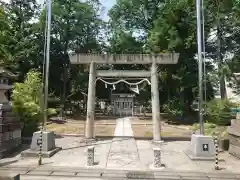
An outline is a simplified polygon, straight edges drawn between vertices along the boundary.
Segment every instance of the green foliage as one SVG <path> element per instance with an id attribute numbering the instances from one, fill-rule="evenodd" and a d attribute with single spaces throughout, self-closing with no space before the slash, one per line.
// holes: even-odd
<path id="1" fill-rule="evenodd" d="M 204 123 L 204 134 L 206 135 L 210 135 L 210 136 L 214 135 L 215 132 L 215 135 L 219 135 L 219 133 L 215 131 L 215 130 L 217 126 L 216 124 L 210 123 L 206 122 L 208 123 Z M 197 123 L 192 126 L 192 130 L 195 132 L 200 129 L 200 125 L 201 124 Z"/>
<path id="2" fill-rule="evenodd" d="M 169 115 L 171 117 L 169 118 L 181 117 L 183 114 L 183 104 L 180 104 L 182 103 L 178 100 L 175 99 L 173 100 L 168 101 L 168 103 L 163 105 L 163 111 Z"/>
<path id="3" fill-rule="evenodd" d="M 23 135 L 27 136 L 31 136 L 33 132 L 37 130 L 38 124 L 38 123 L 41 119 L 41 111 L 40 104 L 42 85 L 40 73 L 33 71 L 29 71 L 31 72 L 28 72 L 26 77 L 24 83 L 18 83 L 14 84 L 13 90 L 12 97 L 13 110 L 17 113 L 20 118 L 20 119 L 23 124 Z"/>
<path id="4" fill-rule="evenodd" d="M 231 111 L 231 108 L 236 107 L 237 107 L 237 104 L 231 102 L 227 100 L 214 99 L 207 103 L 206 112 L 206 117 L 208 121 L 209 122 L 214 123 L 218 125 L 228 125 L 230 122 L 233 117 L 234 119 L 234 117 Z"/>
<path id="5" fill-rule="evenodd" d="M 40 103 L 41 105 L 42 93 L 42 85 L 41 76 L 39 72 L 35 71 L 32 71 L 28 72 L 24 82 L 22 83 L 15 83 L 13 88 L 12 99 L 13 110 L 17 113 L 20 118 L 20 119 L 23 124 L 23 135 L 26 136 L 31 136 L 33 132 L 35 132 L 38 128 L 38 124 L 42 119 L 42 113 Z M 48 115 L 51 115 L 56 114 L 56 110 L 54 108 L 50 108 L 46 111 L 48 111 Z"/>
<path id="6" fill-rule="evenodd" d="M 221 138 L 226 138 L 228 134 L 226 128 L 226 126 L 219 126 L 213 123 L 206 122 L 205 124 L 204 122 L 204 134 L 206 135 L 213 136 L 217 136 Z M 199 123 L 195 123 L 197 124 L 193 124 L 192 128 L 193 132 L 199 131 L 200 130 L 200 126 Z"/>

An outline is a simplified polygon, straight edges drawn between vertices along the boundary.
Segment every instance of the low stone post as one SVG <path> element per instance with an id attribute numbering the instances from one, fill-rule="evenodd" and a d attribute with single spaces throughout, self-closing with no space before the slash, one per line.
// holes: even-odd
<path id="1" fill-rule="evenodd" d="M 154 168 L 160 168 L 162 164 L 161 163 L 161 149 L 159 148 L 153 148 L 154 159 L 154 163 L 153 164 Z"/>
<path id="2" fill-rule="evenodd" d="M 89 166 L 93 166 L 94 164 L 94 147 L 93 146 L 89 146 L 87 150 L 87 165 Z"/>

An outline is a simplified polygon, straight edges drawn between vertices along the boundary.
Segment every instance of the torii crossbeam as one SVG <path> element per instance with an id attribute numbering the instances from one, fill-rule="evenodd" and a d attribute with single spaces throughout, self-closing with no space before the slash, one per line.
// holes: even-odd
<path id="1" fill-rule="evenodd" d="M 96 82 L 95 84 L 96 77 L 150 77 L 151 81 L 151 86 L 152 108 L 153 130 L 153 141 L 161 141 L 160 130 L 161 132 L 160 123 L 160 107 L 159 98 L 158 79 L 157 64 L 175 64 L 178 62 L 179 54 L 177 53 L 172 53 L 150 54 L 111 54 L 79 54 L 73 53 L 68 55 L 72 64 L 90 64 L 89 75 L 88 95 L 86 124 L 85 137 L 90 139 L 94 137 L 94 133 L 93 128 L 94 128 L 95 94 L 95 90 Z M 116 71 L 106 71 L 96 70 L 96 64 L 151 64 L 151 70 L 149 71 L 126 70 Z"/>

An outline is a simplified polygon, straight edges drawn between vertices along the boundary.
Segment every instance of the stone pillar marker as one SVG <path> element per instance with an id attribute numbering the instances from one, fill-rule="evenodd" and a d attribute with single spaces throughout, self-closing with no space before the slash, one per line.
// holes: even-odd
<path id="1" fill-rule="evenodd" d="M 93 62 L 90 63 L 89 74 L 89 78 L 88 91 L 87 108 L 86 126 L 85 135 L 86 138 L 91 139 L 94 137 L 94 120 L 95 112 L 94 114 L 95 108 L 95 90 L 96 82 L 95 84 L 96 76 L 96 70 L 95 63 Z"/>
<path id="2" fill-rule="evenodd" d="M 161 149 L 159 148 L 153 148 L 154 159 L 153 166 L 155 168 L 160 168 L 162 166 L 161 161 Z"/>
<path id="3" fill-rule="evenodd" d="M 87 165 L 89 166 L 93 166 L 94 164 L 94 147 L 93 146 L 89 146 L 87 149 Z"/>
<path id="4" fill-rule="evenodd" d="M 157 64 L 154 62 L 153 61 L 151 68 L 151 89 L 152 107 L 152 111 L 153 129 L 153 140 L 156 141 L 161 141 L 160 132 L 160 113 L 159 98 L 158 81 Z"/>

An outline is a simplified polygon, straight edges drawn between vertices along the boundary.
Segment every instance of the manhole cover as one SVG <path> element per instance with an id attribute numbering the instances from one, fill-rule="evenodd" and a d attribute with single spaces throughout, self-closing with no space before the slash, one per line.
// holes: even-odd
<path id="1" fill-rule="evenodd" d="M 126 173 L 127 179 L 154 179 L 154 173 L 152 172 L 145 172 L 135 171 L 131 171 Z"/>

